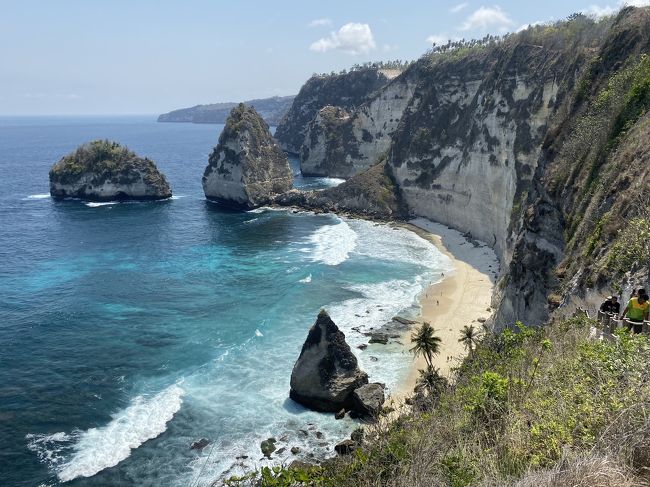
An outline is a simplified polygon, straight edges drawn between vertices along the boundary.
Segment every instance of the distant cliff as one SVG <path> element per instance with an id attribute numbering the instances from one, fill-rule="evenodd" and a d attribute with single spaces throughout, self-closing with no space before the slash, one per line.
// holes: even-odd
<path id="1" fill-rule="evenodd" d="M 633 257 L 648 246 L 630 249 L 631 236 L 648 229 L 647 210 L 650 199 L 650 145 L 650 8 L 626 8 L 616 16 L 596 22 L 581 14 L 550 26 L 537 26 L 504 38 L 465 43 L 429 53 L 399 76 L 380 87 L 355 108 L 323 108 L 310 118 L 301 160 L 310 173 L 353 178 L 337 188 L 336 194 L 324 193 L 318 197 L 324 207 L 358 212 L 359 200 L 381 195 L 382 204 L 372 204 L 376 214 L 389 217 L 399 210 L 441 222 L 491 244 L 502 261 L 502 273 L 495 298 L 495 323 L 501 327 L 519 320 L 541 325 L 559 305 L 579 302 L 626 284 L 631 273 L 637 272 L 636 283 L 648 279 L 647 259 Z M 370 167 L 381 160 L 384 168 L 373 172 L 385 182 L 380 190 L 369 190 Z M 290 113 L 300 111 L 298 95 Z M 313 113 L 311 101 L 302 111 Z M 386 198 L 386 191 L 394 191 L 394 197 Z"/>
<path id="2" fill-rule="evenodd" d="M 230 111 L 239 104 L 232 102 L 222 103 L 199 105 L 193 107 L 175 110 L 158 116 L 158 122 L 177 122 L 200 123 L 225 123 Z M 269 125 L 273 126 L 277 125 L 290 108 L 295 96 L 276 97 L 250 100 L 243 103 L 249 106 L 253 107 Z"/>
<path id="3" fill-rule="evenodd" d="M 277 126 L 275 136 L 283 149 L 298 155 L 304 140 L 308 125 L 320 110 L 326 106 L 331 105 L 350 110 L 359 105 L 372 93 L 385 85 L 393 77 L 398 74 L 400 70 L 387 70 L 372 68 L 365 68 L 344 73 L 312 76 L 300 90 L 289 110 Z"/>

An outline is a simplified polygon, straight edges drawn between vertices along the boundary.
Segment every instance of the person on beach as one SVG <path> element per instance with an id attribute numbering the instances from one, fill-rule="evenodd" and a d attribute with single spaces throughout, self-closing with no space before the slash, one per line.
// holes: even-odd
<path id="1" fill-rule="evenodd" d="M 631 323 L 628 327 L 629 330 L 639 334 L 642 330 L 643 321 L 649 319 L 650 305 L 648 296 L 643 289 L 642 289 L 637 292 L 637 296 L 630 299 L 623 313 L 618 319 L 622 319 L 627 318 Z"/>
<path id="2" fill-rule="evenodd" d="M 620 312 L 620 304 L 616 296 L 608 296 L 604 302 L 600 305 L 600 311 L 606 313 L 614 313 L 618 315 Z"/>

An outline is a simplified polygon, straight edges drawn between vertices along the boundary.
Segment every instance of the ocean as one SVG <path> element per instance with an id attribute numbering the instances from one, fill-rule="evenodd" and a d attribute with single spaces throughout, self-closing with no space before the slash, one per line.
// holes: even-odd
<path id="1" fill-rule="evenodd" d="M 301 448 L 297 458 L 332 454 L 333 446 L 358 426 L 354 421 L 308 411 L 288 398 L 290 372 L 319 309 L 326 308 L 347 337 L 365 371 L 394 391 L 413 360 L 400 344 L 373 344 L 363 351 L 355 348 L 369 339 L 351 328 L 367 331 L 380 326 L 395 315 L 417 316 L 419 295 L 429 282 L 439 280 L 451 263 L 427 241 L 407 230 L 337 216 L 267 209 L 235 213 L 204 200 L 200 180 L 222 125 L 156 123 L 154 116 L 125 117 L 0 117 L 0 486 L 207 486 L 219 478 L 265 465 L 258 444 L 272 435 L 284 449 L 272 462 L 290 462 L 292 445 Z M 168 178 L 175 194 L 171 200 L 145 203 L 97 204 L 74 201 L 54 202 L 48 197 L 48 168 L 79 144 L 98 138 L 113 139 L 154 160 Z M 292 159 L 296 187 L 317 189 L 339 184 L 339 180 L 300 177 L 298 162 Z M 202 437 L 211 442 L 203 451 L 191 450 L 189 445 Z"/>

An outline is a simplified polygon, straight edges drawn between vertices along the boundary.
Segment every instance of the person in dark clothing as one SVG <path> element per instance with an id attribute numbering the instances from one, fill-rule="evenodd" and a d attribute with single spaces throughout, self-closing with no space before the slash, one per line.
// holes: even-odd
<path id="1" fill-rule="evenodd" d="M 616 296 L 608 296 L 604 302 L 600 305 L 600 311 L 607 313 L 613 313 L 620 314 L 620 304 Z"/>

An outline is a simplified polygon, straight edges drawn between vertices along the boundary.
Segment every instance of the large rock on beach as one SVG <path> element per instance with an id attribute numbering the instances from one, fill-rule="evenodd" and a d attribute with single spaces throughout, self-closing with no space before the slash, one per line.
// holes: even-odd
<path id="1" fill-rule="evenodd" d="M 275 195 L 289 191 L 293 183 L 293 175 L 286 156 L 270 134 L 268 126 L 254 108 L 239 103 L 230 113 L 217 145 L 209 157 L 209 163 L 204 173 L 202 181 L 206 198 L 233 207 L 250 209 L 269 204 Z"/>
<path id="2" fill-rule="evenodd" d="M 366 416 L 374 417 L 378 416 L 385 401 L 384 388 L 382 384 L 378 383 L 370 383 L 357 388 L 353 393 L 354 406 L 356 410 Z"/>
<path id="3" fill-rule="evenodd" d="M 295 364 L 292 372 L 290 384 L 290 397 L 294 400 L 311 409 L 328 412 L 337 412 L 343 408 L 350 409 L 353 405 L 353 394 L 354 390 L 369 382 L 367 374 L 359 369 L 357 360 L 346 341 L 344 333 L 340 331 L 327 313 L 323 309 L 319 314 L 315 324 L 311 327 L 298 359 Z"/>
<path id="4" fill-rule="evenodd" d="M 172 190 L 166 178 L 157 168 L 154 162 L 147 158 L 142 158 L 118 143 L 106 140 L 96 140 L 79 147 L 73 152 L 65 156 L 50 169 L 49 176 L 51 196 L 56 199 L 75 198 L 92 201 L 157 200 L 172 197 Z"/>

